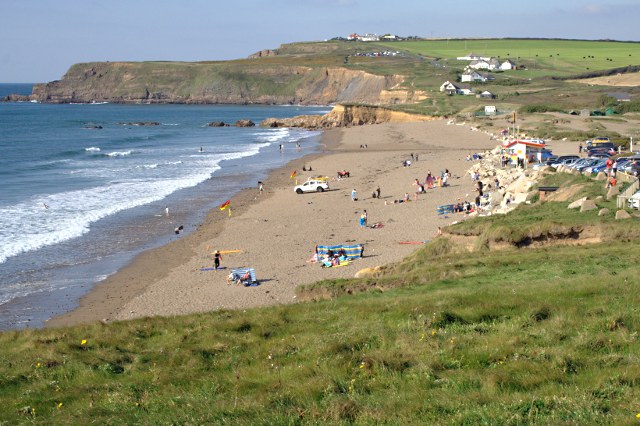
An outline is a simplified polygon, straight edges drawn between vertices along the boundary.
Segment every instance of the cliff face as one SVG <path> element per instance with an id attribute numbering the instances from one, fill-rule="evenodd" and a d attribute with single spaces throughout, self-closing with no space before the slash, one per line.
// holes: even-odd
<path id="1" fill-rule="evenodd" d="M 411 102 L 420 96 L 396 89 L 403 80 L 402 76 L 380 76 L 338 67 L 320 67 L 290 66 L 264 63 L 247 65 L 244 61 L 235 62 L 201 63 L 148 62 L 140 63 L 87 63 L 73 65 L 61 80 L 35 86 L 32 98 L 41 102 L 56 103 L 85 102 L 155 103 L 232 104 L 327 104 L 343 102 L 375 104 L 402 103 Z"/>
<path id="2" fill-rule="evenodd" d="M 388 122 L 405 122 L 428 121 L 436 118 L 389 110 L 383 107 L 371 106 L 354 106 L 336 105 L 328 114 L 322 115 L 305 115 L 281 119 L 269 118 L 260 123 L 262 127 L 298 127 L 311 129 L 315 129 L 356 126 L 368 124 L 378 124 Z"/>

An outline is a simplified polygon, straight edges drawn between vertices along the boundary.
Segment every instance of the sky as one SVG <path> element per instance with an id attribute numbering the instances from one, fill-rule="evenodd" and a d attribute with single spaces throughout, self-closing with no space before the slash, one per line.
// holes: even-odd
<path id="1" fill-rule="evenodd" d="M 263 49 L 273 49 L 282 44 L 299 41 L 317 41 L 355 33 L 370 33 L 443 38 L 482 37 L 519 37 L 607 39 L 640 41 L 637 20 L 640 15 L 640 0 L 538 0 L 534 1 L 494 0 L 458 0 L 446 1 L 412 0 L 192 0 L 0 0 L 0 82 L 45 82 L 60 79 L 72 64 L 80 62 L 169 60 L 178 61 L 224 60 L 242 58 Z"/>

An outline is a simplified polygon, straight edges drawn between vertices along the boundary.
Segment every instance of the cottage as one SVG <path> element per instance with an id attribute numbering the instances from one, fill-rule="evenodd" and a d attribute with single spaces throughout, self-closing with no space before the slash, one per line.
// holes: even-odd
<path id="1" fill-rule="evenodd" d="M 485 73 L 481 73 L 477 71 L 468 70 L 463 73 L 461 77 L 461 82 L 484 82 L 491 81 L 495 79 L 491 74 Z"/>
<path id="2" fill-rule="evenodd" d="M 489 62 L 484 60 L 474 60 L 467 66 L 470 68 L 475 70 L 484 69 L 489 69 Z"/>
<path id="3" fill-rule="evenodd" d="M 496 95 L 489 91 L 484 91 L 479 94 L 480 99 L 481 98 L 494 99 L 496 98 Z"/>
<path id="4" fill-rule="evenodd" d="M 468 85 L 459 83 L 457 84 L 447 81 L 440 86 L 440 92 L 445 92 L 449 95 L 459 94 L 462 95 L 470 95 L 475 93 L 473 88 Z"/>
<path id="5" fill-rule="evenodd" d="M 510 60 L 509 61 L 508 59 L 503 62 L 500 65 L 499 69 L 502 70 L 512 70 L 516 69 L 516 64 Z"/>

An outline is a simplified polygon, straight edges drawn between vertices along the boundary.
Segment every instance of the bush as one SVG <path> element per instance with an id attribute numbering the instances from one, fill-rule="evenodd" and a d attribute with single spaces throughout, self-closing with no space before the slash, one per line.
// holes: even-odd
<path id="1" fill-rule="evenodd" d="M 562 108 L 558 106 L 554 105 L 544 104 L 538 104 L 536 105 L 526 105 L 520 108 L 520 113 L 534 113 L 555 112 L 564 112 Z"/>

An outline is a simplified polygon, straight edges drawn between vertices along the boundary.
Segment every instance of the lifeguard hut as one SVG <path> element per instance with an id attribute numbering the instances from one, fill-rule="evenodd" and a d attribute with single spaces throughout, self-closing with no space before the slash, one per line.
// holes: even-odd
<path id="1" fill-rule="evenodd" d="M 527 161 L 529 163 L 536 163 L 541 161 L 543 149 L 545 148 L 545 141 L 541 139 L 506 139 L 502 145 L 503 151 L 509 156 L 513 164 L 517 164 L 519 159 L 523 161 Z"/>

